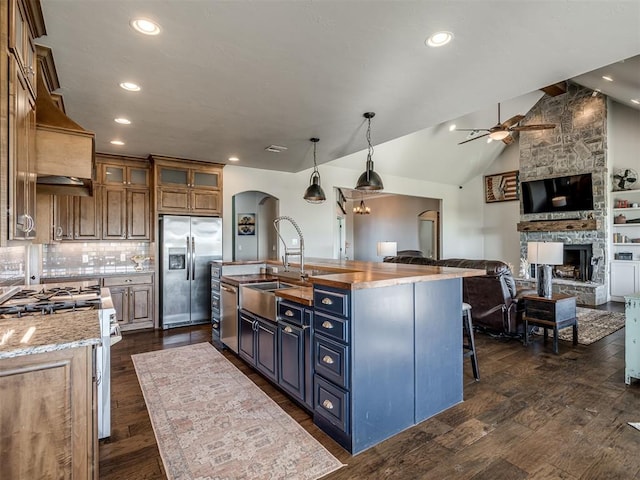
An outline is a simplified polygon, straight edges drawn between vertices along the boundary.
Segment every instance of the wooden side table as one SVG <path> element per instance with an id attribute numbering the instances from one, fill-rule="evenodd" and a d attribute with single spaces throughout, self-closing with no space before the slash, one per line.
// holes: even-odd
<path id="1" fill-rule="evenodd" d="M 576 308 L 576 297 L 574 296 L 559 294 L 553 294 L 551 298 L 540 297 L 533 295 L 523 297 L 525 304 L 523 317 L 525 330 L 524 345 L 527 346 L 529 339 L 529 325 L 541 326 L 544 330 L 544 341 L 546 342 L 548 335 L 547 329 L 552 328 L 554 333 L 553 344 L 553 352 L 558 355 L 558 331 L 569 326 L 573 326 L 573 346 L 577 345 L 578 335 L 578 328 Z"/>

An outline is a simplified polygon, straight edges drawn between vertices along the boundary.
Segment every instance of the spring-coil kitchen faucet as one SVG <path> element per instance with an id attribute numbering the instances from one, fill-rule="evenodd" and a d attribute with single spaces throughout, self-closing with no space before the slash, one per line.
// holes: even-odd
<path id="1" fill-rule="evenodd" d="M 288 216 L 278 216 L 273 222 L 273 224 L 278 236 L 284 245 L 283 265 L 286 272 L 289 268 L 289 257 L 294 256 L 300 256 L 300 274 L 303 279 L 305 277 L 304 266 L 304 239 L 300 228 L 292 218 Z M 283 220 L 287 220 L 294 226 L 299 238 L 299 249 L 290 249 L 287 245 L 279 230 L 279 223 Z"/>

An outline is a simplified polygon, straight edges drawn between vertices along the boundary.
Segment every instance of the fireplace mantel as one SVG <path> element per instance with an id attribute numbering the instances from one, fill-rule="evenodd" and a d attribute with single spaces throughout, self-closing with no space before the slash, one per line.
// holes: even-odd
<path id="1" fill-rule="evenodd" d="M 544 232 L 567 231 L 578 231 L 597 230 L 597 223 L 596 219 L 581 219 L 573 220 L 560 219 L 556 220 L 534 221 L 522 221 L 517 224 L 517 230 L 521 232 Z"/>

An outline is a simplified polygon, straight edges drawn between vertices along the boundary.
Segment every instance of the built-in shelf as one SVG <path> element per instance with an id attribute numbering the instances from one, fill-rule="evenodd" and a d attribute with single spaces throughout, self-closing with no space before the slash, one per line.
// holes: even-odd
<path id="1" fill-rule="evenodd" d="M 596 219 L 577 219 L 569 220 L 557 219 L 559 220 L 537 221 L 525 221 L 517 223 L 517 230 L 521 232 L 540 232 L 563 231 L 578 231 L 597 230 L 597 223 Z"/>
<path id="2" fill-rule="evenodd" d="M 613 208 L 613 212 L 634 211 L 640 211 L 640 207 L 636 208 L 632 207 L 627 207 L 625 208 Z"/>
<path id="3" fill-rule="evenodd" d="M 640 222 L 636 223 L 614 223 L 613 226 L 617 228 L 618 227 L 640 227 Z"/>
<path id="4" fill-rule="evenodd" d="M 640 242 L 622 242 L 620 243 L 613 243 L 614 246 L 640 246 Z"/>

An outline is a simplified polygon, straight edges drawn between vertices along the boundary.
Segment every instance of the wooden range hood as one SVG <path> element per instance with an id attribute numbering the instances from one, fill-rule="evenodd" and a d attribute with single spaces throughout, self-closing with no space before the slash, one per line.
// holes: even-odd
<path id="1" fill-rule="evenodd" d="M 35 170 L 37 174 L 36 188 L 38 193 L 58 195 L 93 196 L 93 181 L 95 177 L 95 146 L 94 133 L 86 130 L 68 117 L 58 106 L 50 94 L 42 75 L 39 70 L 37 78 L 36 119 L 36 155 Z"/>

